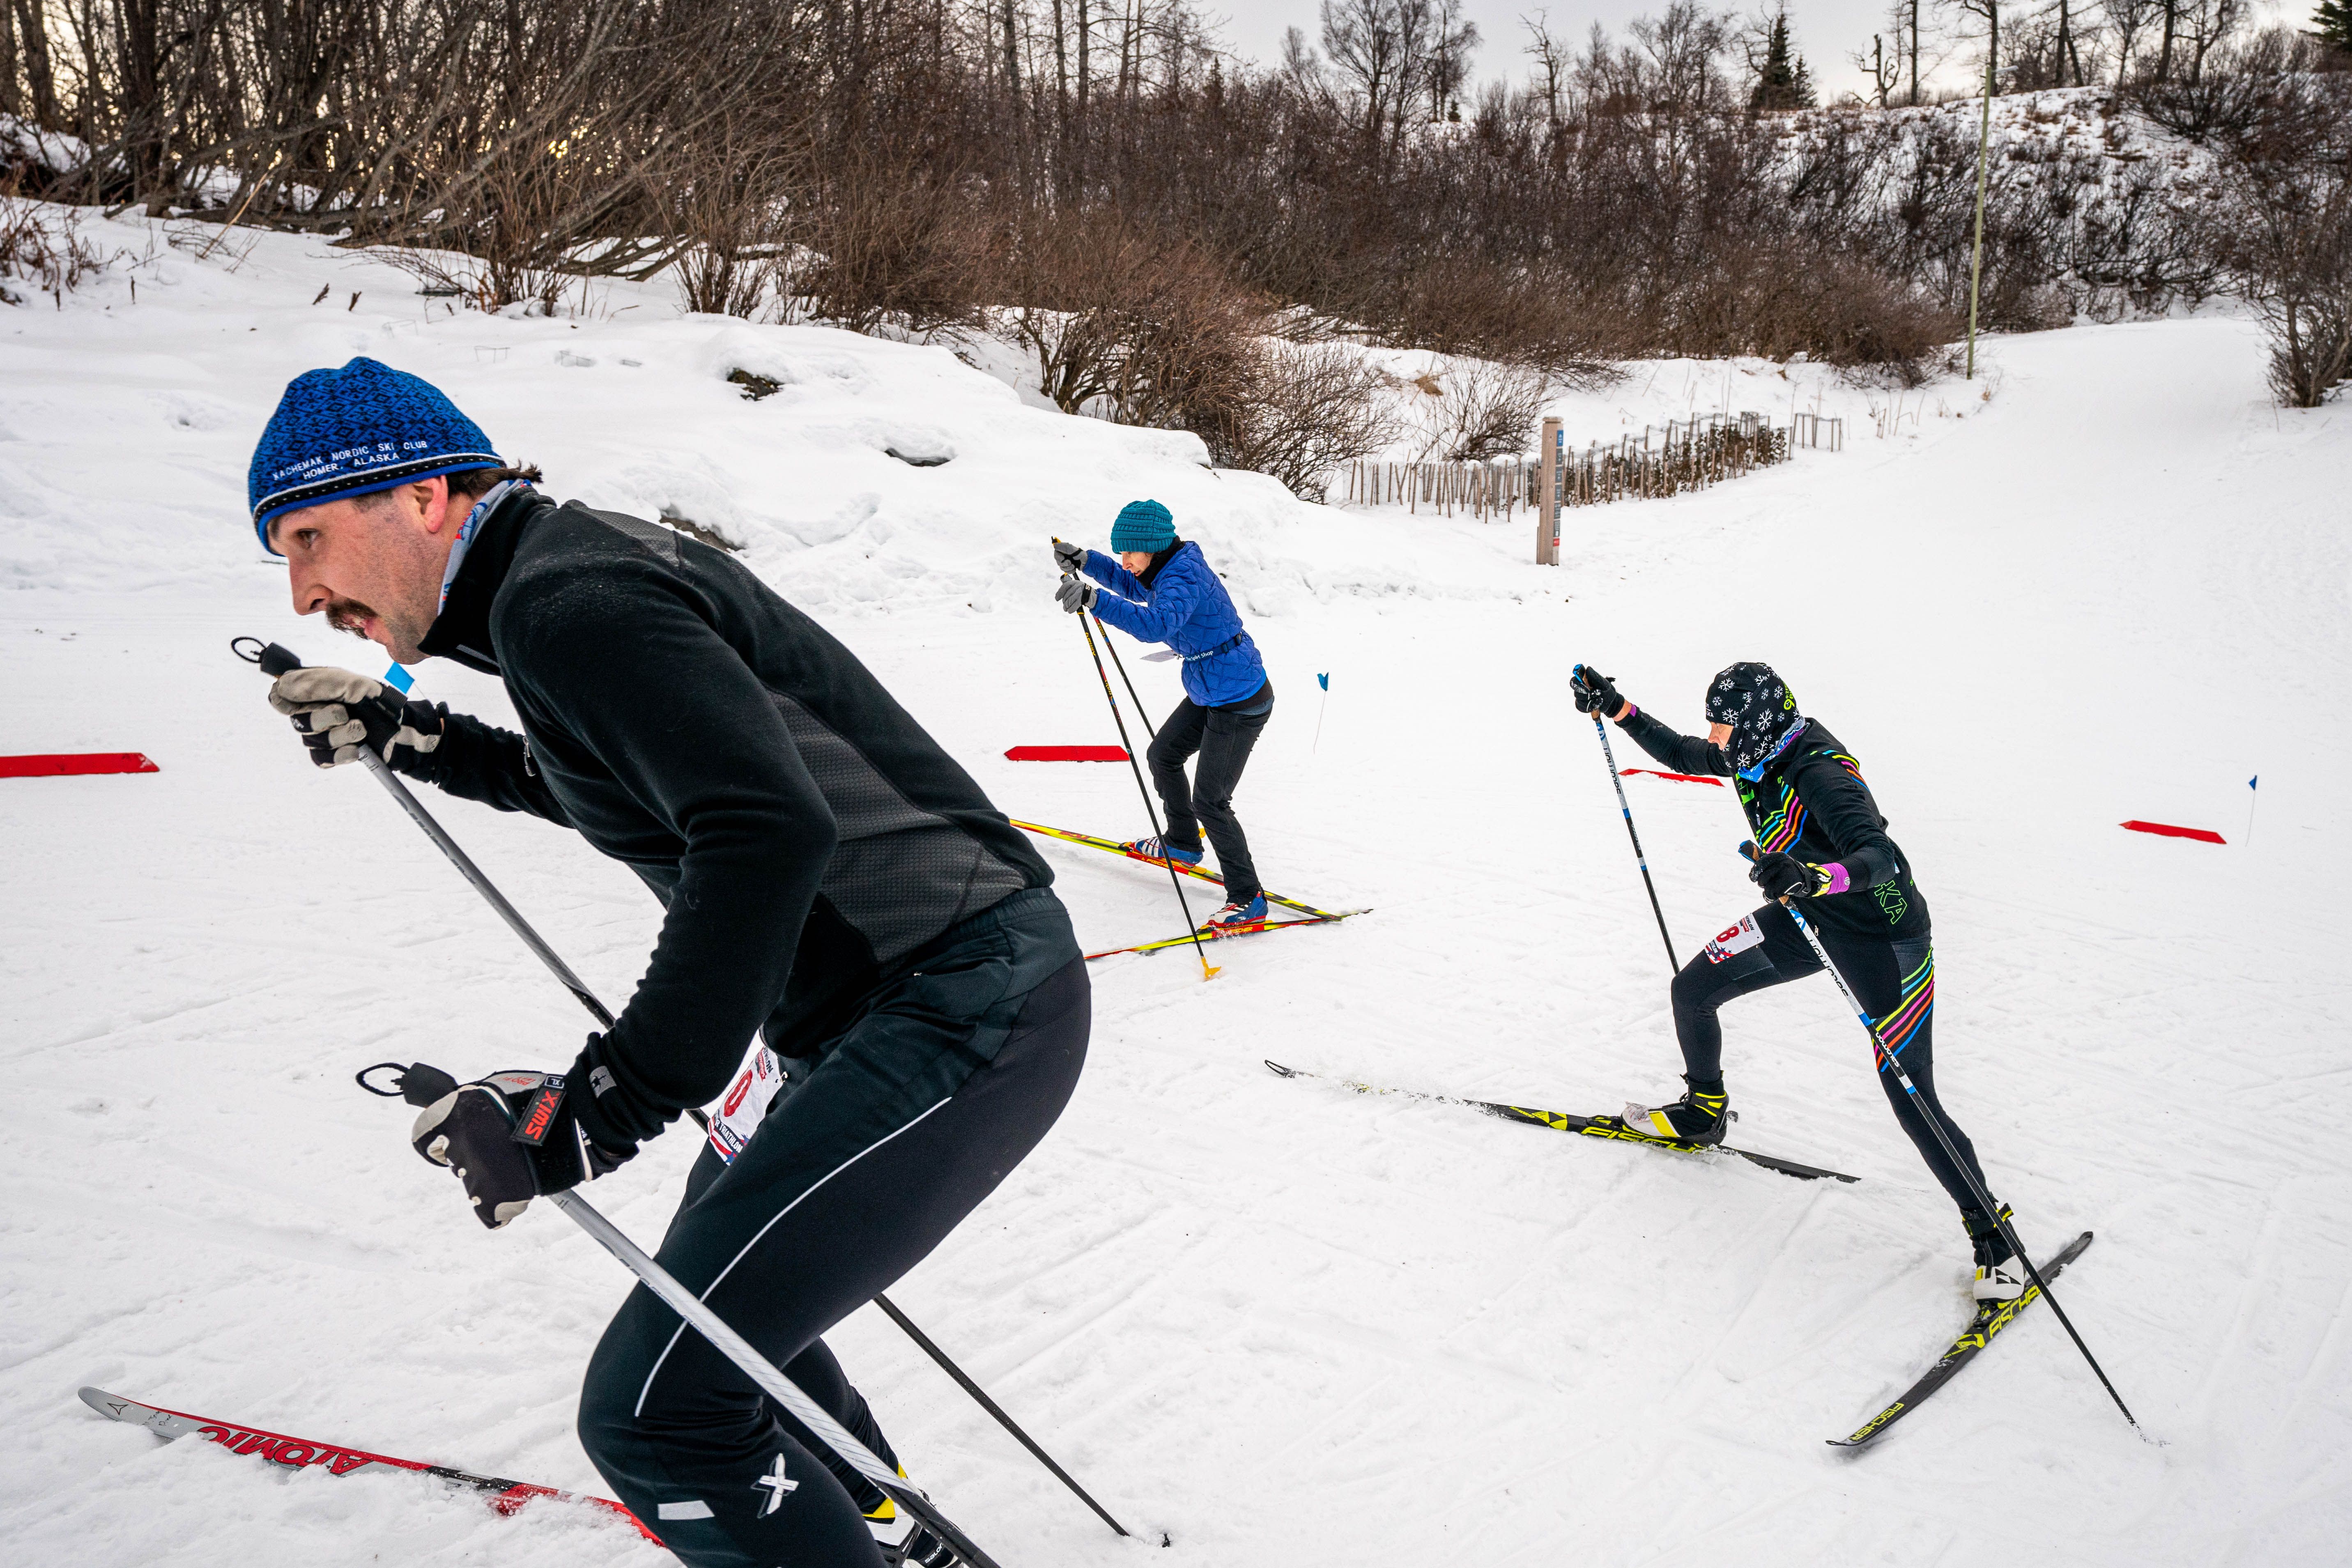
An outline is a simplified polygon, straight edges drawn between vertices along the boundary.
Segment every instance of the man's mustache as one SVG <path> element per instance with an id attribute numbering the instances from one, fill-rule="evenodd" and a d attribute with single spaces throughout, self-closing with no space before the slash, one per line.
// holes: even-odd
<path id="1" fill-rule="evenodd" d="M 374 609 L 359 601 L 345 599 L 331 599 L 323 612 L 329 625 L 336 630 L 364 638 L 366 635 L 363 624 L 367 618 L 382 618 Z"/>

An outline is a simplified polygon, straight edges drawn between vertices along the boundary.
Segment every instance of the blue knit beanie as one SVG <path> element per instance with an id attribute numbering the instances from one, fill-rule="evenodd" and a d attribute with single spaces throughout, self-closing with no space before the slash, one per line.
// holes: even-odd
<path id="1" fill-rule="evenodd" d="M 383 490 L 420 479 L 503 465 L 484 432 L 427 381 L 360 356 L 338 369 L 311 370 L 292 380 L 259 439 L 248 472 L 248 499 L 257 534 L 268 551 L 269 521 L 283 513 L 331 499 Z"/>
<path id="2" fill-rule="evenodd" d="M 1156 553 L 1174 542 L 1175 536 L 1171 510 L 1154 500 L 1140 500 L 1129 502 L 1119 513 L 1110 532 L 1113 553 L 1134 551 Z"/>

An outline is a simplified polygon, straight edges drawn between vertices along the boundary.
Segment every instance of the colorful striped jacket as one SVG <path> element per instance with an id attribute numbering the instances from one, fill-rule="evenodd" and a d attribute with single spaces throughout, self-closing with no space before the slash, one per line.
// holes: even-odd
<path id="1" fill-rule="evenodd" d="M 1651 756 L 1672 771 L 1730 777 L 1760 849 L 1786 852 L 1812 864 L 1843 863 L 1852 885 L 1850 892 L 1805 900 L 1803 910 L 1821 923 L 1858 935 L 1894 938 L 1927 937 L 1931 928 L 1927 906 L 1913 879 L 1907 858 L 1885 832 L 1886 824 L 1855 760 L 1819 720 L 1806 719 L 1801 733 L 1752 782 L 1738 777 L 1721 747 L 1677 732 L 1638 710 L 1622 727 Z"/>

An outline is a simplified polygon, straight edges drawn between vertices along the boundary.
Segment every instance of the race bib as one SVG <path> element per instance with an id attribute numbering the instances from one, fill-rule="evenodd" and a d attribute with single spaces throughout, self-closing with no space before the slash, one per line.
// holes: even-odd
<path id="1" fill-rule="evenodd" d="M 1764 937 L 1753 914 L 1742 918 L 1736 925 L 1724 931 L 1709 942 L 1705 951 L 1710 963 L 1721 963 L 1732 956 L 1762 944 Z"/>
<path id="2" fill-rule="evenodd" d="M 763 1045 L 753 1055 L 719 1105 L 719 1111 L 710 1121 L 708 1138 L 722 1161 L 730 1163 L 757 1130 L 784 1080 L 775 1054 Z"/>

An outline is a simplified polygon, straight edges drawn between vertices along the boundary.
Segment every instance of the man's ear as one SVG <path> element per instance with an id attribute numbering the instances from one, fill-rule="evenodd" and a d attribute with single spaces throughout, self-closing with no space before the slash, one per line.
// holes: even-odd
<path id="1" fill-rule="evenodd" d="M 462 498 L 451 494 L 446 475 L 419 480 L 405 489 L 404 494 L 425 531 L 430 534 L 452 533 L 461 522 L 469 506 L 451 510 Z"/>

